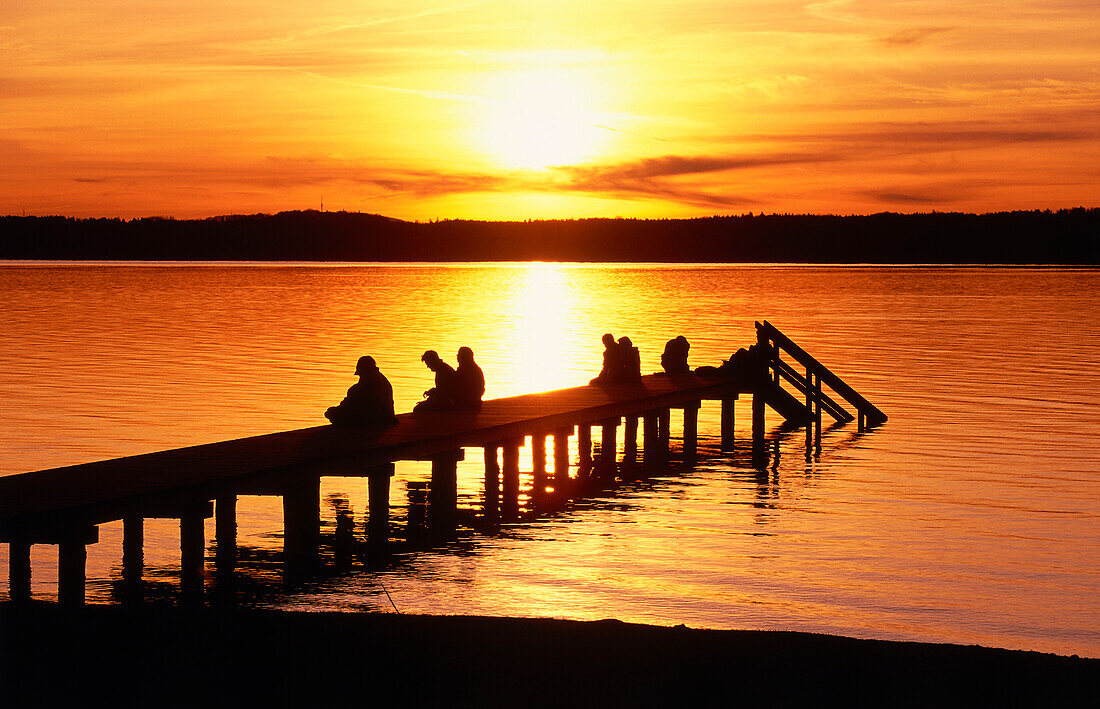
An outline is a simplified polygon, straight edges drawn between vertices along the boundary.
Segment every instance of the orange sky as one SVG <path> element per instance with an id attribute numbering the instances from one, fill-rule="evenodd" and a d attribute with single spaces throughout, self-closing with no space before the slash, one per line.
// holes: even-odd
<path id="1" fill-rule="evenodd" d="M 319 207 L 372 212 L 409 219 L 700 215 L 757 212 L 987 211 L 1100 205 L 1100 4 L 1096 0 L 910 1 L 663 0 L 295 1 L 6 0 L 0 10 L 0 213 L 185 217 Z"/>

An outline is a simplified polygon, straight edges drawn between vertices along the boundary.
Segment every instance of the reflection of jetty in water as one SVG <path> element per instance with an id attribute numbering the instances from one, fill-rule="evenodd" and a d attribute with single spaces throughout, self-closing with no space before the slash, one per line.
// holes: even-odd
<path id="1" fill-rule="evenodd" d="M 404 414 L 388 429 L 349 430 L 331 425 L 0 478 L 0 540 L 10 543 L 9 575 L 11 600 L 22 603 L 31 597 L 30 545 L 59 544 L 58 594 L 63 603 L 84 603 L 86 546 L 98 541 L 98 524 L 123 520 L 122 598 L 134 600 L 145 596 L 144 519 L 180 519 L 181 589 L 185 601 L 202 602 L 205 589 L 205 519 L 215 517 L 215 589 L 231 599 L 238 565 L 258 552 L 237 547 L 236 499 L 242 495 L 277 495 L 282 501 L 284 524 L 282 563 L 285 580 L 304 579 L 315 573 L 323 550 L 332 554 L 338 567 L 359 558 L 378 568 L 402 551 L 428 547 L 461 537 L 460 530 L 496 533 L 503 523 L 516 523 L 556 511 L 569 503 L 670 468 L 671 408 L 684 412 L 680 459 L 689 465 L 698 455 L 698 412 L 704 400 L 721 401 L 720 449 L 734 452 L 734 405 L 742 393 L 752 395 L 751 465 L 766 477 L 777 456 L 779 439 L 765 434 L 765 406 L 784 417 L 788 432 L 804 425 L 807 459 L 821 452 L 822 411 L 843 423 L 858 419 L 859 431 L 887 420 L 880 411 L 767 322 L 757 324 L 756 357 L 740 358 L 748 365 L 720 368 L 703 375 L 650 375 L 634 383 L 594 385 L 487 401 L 479 410 Z M 364 539 L 358 538 L 352 513 L 336 499 L 336 529 L 322 536 L 320 477 L 368 477 L 368 509 Z M 398 460 L 430 460 L 431 483 L 409 483 L 403 529 L 391 523 L 390 484 Z M 459 507 L 457 464 L 471 448 L 484 450 L 484 475 L 480 508 Z M 521 488 L 520 451 L 529 437 L 532 465 Z M 823 385 L 857 409 L 854 416 L 823 391 Z M 784 381 L 802 395 L 801 401 L 781 386 Z M 788 355 L 801 369 L 782 359 Z"/>

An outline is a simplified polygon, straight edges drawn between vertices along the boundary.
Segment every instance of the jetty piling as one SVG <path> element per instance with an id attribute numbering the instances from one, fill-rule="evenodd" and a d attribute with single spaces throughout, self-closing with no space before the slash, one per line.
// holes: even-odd
<path id="1" fill-rule="evenodd" d="M 215 562 L 219 587 L 231 584 L 237 561 L 236 498 L 242 494 L 280 495 L 284 514 L 284 561 L 288 578 L 309 572 L 318 563 L 320 536 L 320 480 L 322 476 L 368 477 L 367 543 L 371 557 L 383 557 L 390 538 L 390 486 L 396 460 L 427 460 L 431 465 L 430 483 L 409 481 L 406 538 L 412 539 L 427 527 L 435 537 L 453 535 L 458 522 L 458 465 L 469 446 L 484 450 L 484 519 L 489 525 L 519 519 L 521 494 L 520 447 L 531 437 L 531 507 L 543 507 L 551 490 L 558 499 L 574 494 L 574 484 L 589 475 L 614 476 L 618 468 L 618 428 L 623 426 L 622 467 L 637 465 L 639 419 L 642 427 L 642 465 L 660 468 L 670 460 L 671 408 L 682 411 L 682 458 L 690 461 L 698 454 L 698 411 L 705 400 L 721 402 L 720 449 L 734 450 L 735 403 L 742 393 L 752 395 L 752 460 L 766 466 L 765 409 L 770 407 L 790 422 L 806 426 L 806 456 L 821 454 L 822 412 L 844 423 L 857 418 L 860 432 L 887 421 L 884 414 L 768 322 L 756 323 L 758 348 L 766 354 L 758 371 L 691 376 L 648 375 L 636 384 L 580 387 L 486 401 L 479 411 L 399 415 L 397 424 L 381 430 L 324 426 L 60 468 L 0 478 L 0 541 L 10 544 L 9 583 L 11 600 L 23 603 L 31 598 L 31 545 L 58 544 L 58 600 L 69 605 L 84 603 L 87 545 L 98 542 L 98 524 L 123 520 L 123 587 L 126 600 L 141 600 L 145 519 L 164 517 L 180 519 L 181 595 L 189 602 L 201 601 L 204 592 L 205 520 L 215 516 Z M 553 435 L 553 476 L 551 484 L 547 468 L 547 435 Z M 824 385 L 856 409 L 855 417 L 823 391 Z M 592 426 L 602 428 L 597 457 L 593 456 Z M 570 459 L 570 436 L 578 443 L 575 467 Z M 801 401 L 782 388 L 784 382 L 801 394 Z"/>

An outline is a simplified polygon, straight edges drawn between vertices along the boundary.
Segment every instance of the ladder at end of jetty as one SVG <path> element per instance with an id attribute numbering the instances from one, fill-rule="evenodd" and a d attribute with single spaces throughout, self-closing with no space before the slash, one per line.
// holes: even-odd
<path id="1" fill-rule="evenodd" d="M 817 423 L 819 430 L 822 410 L 840 422 L 849 422 L 858 417 L 858 429 L 862 431 L 885 423 L 888 416 L 769 322 L 755 322 L 758 344 L 768 352 L 769 383 L 760 382 L 756 385 L 761 403 L 766 403 L 792 423 Z M 853 415 L 821 389 L 823 384 L 856 410 L 857 414 Z M 801 402 L 780 387 L 781 380 L 789 383 L 805 397 Z M 784 353 L 802 367 L 797 369 L 781 357 Z"/>

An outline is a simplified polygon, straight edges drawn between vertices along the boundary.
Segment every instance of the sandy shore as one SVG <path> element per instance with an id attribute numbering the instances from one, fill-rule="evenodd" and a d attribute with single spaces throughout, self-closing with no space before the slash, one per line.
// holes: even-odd
<path id="1" fill-rule="evenodd" d="M 48 603 L 20 609 L 4 603 L 0 608 L 0 705 L 7 707 L 95 703 L 101 698 L 111 706 L 264 704 L 313 706 L 384 701 L 416 706 L 720 706 L 762 702 L 768 705 L 821 704 L 831 699 L 866 706 L 1100 706 L 1100 660 L 966 646 L 864 640 L 793 632 L 723 631 L 643 626 L 612 621 L 578 622 L 556 620 L 381 614 L 292 613 L 246 610 L 95 607 L 72 611 Z"/>

